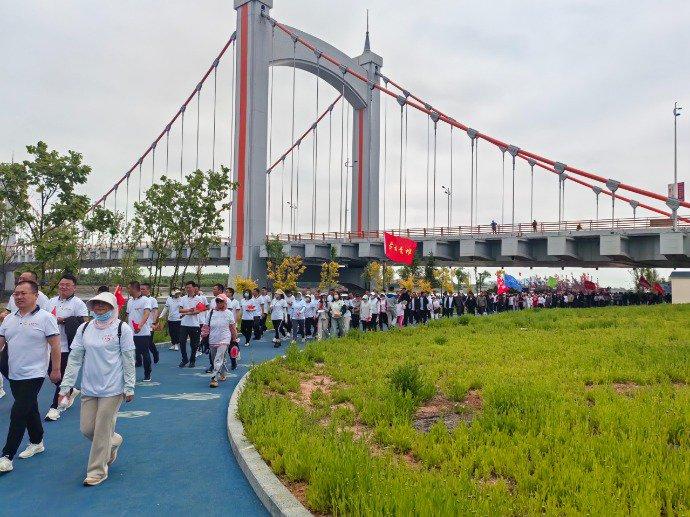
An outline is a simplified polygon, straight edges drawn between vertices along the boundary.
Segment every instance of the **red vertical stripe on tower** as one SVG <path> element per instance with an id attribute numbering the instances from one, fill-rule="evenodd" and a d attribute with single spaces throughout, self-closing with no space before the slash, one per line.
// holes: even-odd
<path id="1" fill-rule="evenodd" d="M 236 223 L 236 237 L 235 241 L 236 247 L 236 260 L 243 260 L 245 209 L 246 211 L 245 201 L 246 163 L 247 152 L 246 148 L 247 140 L 247 105 L 248 63 L 248 33 L 249 29 L 248 16 L 249 5 L 245 4 L 240 9 L 240 55 L 239 78 L 240 82 L 239 89 L 239 126 L 237 160 L 238 202 L 236 208 L 237 212 Z"/>
<path id="2" fill-rule="evenodd" d="M 364 109 L 360 109 L 358 112 L 359 131 L 358 136 L 358 178 L 357 201 L 358 206 L 357 209 L 357 229 L 358 233 L 362 234 L 362 215 L 363 211 L 362 207 L 363 191 L 363 156 L 364 134 Z"/>

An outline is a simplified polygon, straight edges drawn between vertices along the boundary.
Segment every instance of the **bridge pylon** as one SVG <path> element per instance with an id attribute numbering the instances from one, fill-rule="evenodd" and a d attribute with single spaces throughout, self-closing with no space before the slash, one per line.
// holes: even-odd
<path id="1" fill-rule="evenodd" d="M 380 92 L 372 86 L 380 81 L 378 73 L 383 64 L 382 58 L 371 51 L 367 32 L 363 53 L 355 58 L 350 57 L 326 42 L 300 30 L 283 25 L 281 30 L 269 15 L 274 0 L 233 0 L 237 15 L 234 154 L 233 177 L 240 185 L 233 194 L 230 254 L 230 282 L 237 275 L 254 278 L 263 284 L 266 277 L 266 263 L 260 256 L 260 249 L 265 243 L 267 232 L 266 208 L 267 196 L 267 174 L 269 67 L 274 66 L 293 66 L 316 76 L 332 86 L 353 108 L 352 156 L 347 158 L 351 167 L 350 186 L 351 200 L 348 210 L 351 232 L 362 232 L 379 229 L 379 196 Z M 347 68 L 367 76 L 368 84 L 348 73 Z M 328 54 L 338 62 L 340 67 L 323 58 L 320 53 Z M 298 232 L 311 231 L 305 228 L 297 228 Z M 301 42 L 306 42 L 318 51 L 309 48 Z"/>

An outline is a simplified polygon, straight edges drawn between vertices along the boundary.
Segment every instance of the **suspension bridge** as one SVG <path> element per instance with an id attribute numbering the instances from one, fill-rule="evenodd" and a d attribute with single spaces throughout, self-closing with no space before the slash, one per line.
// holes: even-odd
<path id="1" fill-rule="evenodd" d="M 361 283 L 361 271 L 369 260 L 384 258 L 383 230 L 420 241 L 423 255 L 433 254 L 441 264 L 472 266 L 630 267 L 637 265 L 660 267 L 690 267 L 689 218 L 678 213 L 690 203 L 576 167 L 489 135 L 441 110 L 420 92 L 412 92 L 384 71 L 383 58 L 372 50 L 368 26 L 362 53 L 352 57 L 320 38 L 271 17 L 273 0 L 235 0 L 236 29 L 168 122 L 123 175 L 96 200 L 92 208 L 102 206 L 121 212 L 130 221 L 134 202 L 141 199 L 142 190 L 162 175 L 182 177 L 193 169 L 230 163 L 233 181 L 239 182 L 227 212 L 227 230 L 204 263 L 229 266 L 231 278 L 237 275 L 266 278 L 266 238 L 281 240 L 287 254 L 303 256 L 307 265 L 306 279 L 317 278 L 319 265 L 330 256 L 332 247 L 345 265 L 343 281 Z M 591 191 L 594 219 L 565 220 L 565 186 Z M 104 267 L 120 259 L 123 251 L 117 243 L 87 245 L 83 267 Z M 412 123 L 426 128 L 426 167 L 413 166 L 408 149 Z M 534 221 L 535 193 L 558 191 L 558 211 L 549 222 Z M 312 113 L 298 98 L 297 70 L 313 77 L 312 121 L 301 128 L 297 120 Z M 479 206 L 489 198 L 496 207 L 496 225 L 480 220 Z M 10 268 L 33 260 L 32 249 L 19 246 Z M 425 200 L 426 218 L 422 222 L 408 209 L 412 199 Z M 288 121 L 275 117 L 278 98 L 287 91 Z M 488 171 L 496 178 L 493 190 L 480 191 L 478 177 Z M 136 249 L 141 263 L 152 260 L 152 250 L 143 242 Z M 516 206 L 516 193 L 520 188 L 529 190 L 529 205 Z M 449 163 L 439 163 L 440 142 L 447 146 Z M 287 84 L 281 84 L 276 76 L 279 69 L 287 69 Z M 283 138 L 291 144 L 279 153 L 274 143 Z M 632 211 L 632 218 L 619 216 L 623 209 Z"/>

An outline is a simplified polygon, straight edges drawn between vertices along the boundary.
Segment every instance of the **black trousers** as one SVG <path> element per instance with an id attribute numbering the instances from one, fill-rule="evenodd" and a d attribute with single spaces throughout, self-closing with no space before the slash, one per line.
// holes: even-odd
<path id="1" fill-rule="evenodd" d="M 168 331 L 170 336 L 171 344 L 175 345 L 180 343 L 180 339 L 179 335 L 181 322 L 179 321 L 168 321 L 167 323 L 168 327 Z"/>
<path id="2" fill-rule="evenodd" d="M 267 320 L 268 314 L 266 313 L 264 313 L 261 318 L 261 323 L 260 330 L 262 336 L 267 330 L 266 322 Z"/>
<path id="3" fill-rule="evenodd" d="M 262 318 L 259 316 L 255 317 L 254 318 L 253 323 L 254 339 L 257 340 L 261 339 L 263 333 L 262 328 Z"/>
<path id="4" fill-rule="evenodd" d="M 305 318 L 305 331 L 307 336 L 315 336 L 316 332 L 316 319 L 312 317 L 308 317 L 310 318 Z"/>
<path id="5" fill-rule="evenodd" d="M 10 420 L 6 443 L 1 454 L 12 460 L 17 452 L 23 438 L 24 432 L 28 431 L 30 442 L 36 444 L 41 442 L 44 434 L 37 400 L 38 394 L 44 381 L 44 377 L 24 380 L 9 380 L 11 390 L 14 400 L 10 414 Z"/>
<path id="6" fill-rule="evenodd" d="M 406 326 L 413 324 L 413 311 L 409 308 L 405 308 L 404 310 L 403 325 Z"/>
<path id="7" fill-rule="evenodd" d="M 282 337 L 286 337 L 287 333 L 283 325 L 283 321 L 282 319 L 278 319 L 276 320 L 272 320 L 272 322 L 275 334 L 274 339 L 280 339 L 282 333 Z"/>
<path id="8" fill-rule="evenodd" d="M 255 319 L 249 320 L 244 320 L 244 318 L 241 322 L 241 326 L 240 330 L 245 339 L 245 344 L 248 344 L 251 340 L 252 333 L 254 329 L 255 323 Z"/>
<path id="9" fill-rule="evenodd" d="M 151 354 L 153 358 L 153 364 L 157 364 L 159 360 L 159 353 L 157 348 L 154 342 L 154 338 L 153 333 L 149 338 L 149 343 L 148 347 Z"/>
<path id="10" fill-rule="evenodd" d="M 352 328 L 356 330 L 359 330 L 360 326 L 360 315 L 358 314 L 353 313 L 351 317 L 351 323 L 350 328 Z"/>
<path id="11" fill-rule="evenodd" d="M 150 378 L 151 372 L 151 359 L 149 353 L 150 336 L 139 336 L 135 335 L 134 338 L 136 362 L 142 364 L 144 368 L 144 378 Z"/>
<path id="12" fill-rule="evenodd" d="M 179 333 L 180 345 L 180 349 L 182 360 L 185 364 L 189 362 L 193 364 L 195 363 L 196 353 L 199 346 L 200 336 L 200 327 L 196 326 L 182 326 L 181 324 Z M 191 351 L 191 355 L 188 359 L 187 352 L 187 340 L 189 338 Z"/>
<path id="13" fill-rule="evenodd" d="M 389 329 L 390 325 L 388 319 L 388 315 L 386 312 L 382 312 L 380 313 L 379 314 L 379 320 L 378 322 L 380 331 L 381 329 L 382 331 L 385 323 L 387 329 L 388 327 Z"/>
<path id="14" fill-rule="evenodd" d="M 369 327 L 370 330 L 377 330 L 377 326 L 378 318 L 379 314 L 375 313 L 372 313 L 370 322 Z"/>
<path id="15" fill-rule="evenodd" d="M 61 377 L 64 376 L 69 356 L 69 352 L 61 352 L 61 362 L 60 367 Z M 60 389 L 60 383 L 56 384 L 53 400 L 50 407 L 57 410 L 58 405 L 58 401 Z M 49 365 L 48 373 L 53 368 Z"/>

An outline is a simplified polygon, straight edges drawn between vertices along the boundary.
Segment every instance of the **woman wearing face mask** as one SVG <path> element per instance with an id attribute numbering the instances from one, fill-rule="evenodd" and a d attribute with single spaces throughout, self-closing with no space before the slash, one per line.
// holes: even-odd
<path id="1" fill-rule="evenodd" d="M 270 304 L 271 319 L 275 334 L 273 341 L 275 349 L 276 348 L 281 346 L 281 338 L 288 336 L 284 326 L 284 321 L 286 317 L 287 307 L 287 303 L 284 298 L 284 294 L 282 290 L 278 289 L 274 292 L 274 297 Z"/>
<path id="2" fill-rule="evenodd" d="M 295 299 L 290 308 L 290 314 L 292 322 L 292 338 L 293 342 L 296 342 L 298 334 L 301 335 L 302 340 L 305 341 L 305 322 L 306 302 L 302 299 L 302 295 L 299 291 L 296 292 L 294 297 Z"/>
<path id="3" fill-rule="evenodd" d="M 250 346 L 250 342 L 255 325 L 255 318 L 260 317 L 260 310 L 256 301 L 252 297 L 250 291 L 246 290 L 243 294 L 243 298 L 241 302 L 242 317 L 241 326 L 241 332 L 245 339 L 245 345 L 246 347 Z"/>
<path id="4" fill-rule="evenodd" d="M 132 329 L 128 324 L 117 319 L 117 300 L 113 294 L 104 292 L 89 300 L 88 305 L 94 320 L 83 324 L 77 329 L 65 373 L 60 388 L 60 405 L 68 404 L 68 392 L 74 385 L 80 370 L 82 370 L 82 382 L 80 426 L 82 434 L 92 442 L 84 486 L 96 486 L 107 479 L 109 466 L 116 460 L 123 438 L 114 431 L 117 413 L 123 400 L 130 402 L 134 396 L 135 374 L 135 348 Z"/>

